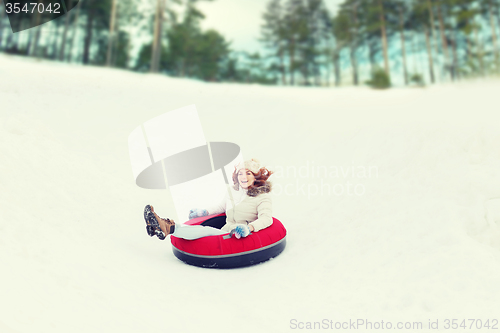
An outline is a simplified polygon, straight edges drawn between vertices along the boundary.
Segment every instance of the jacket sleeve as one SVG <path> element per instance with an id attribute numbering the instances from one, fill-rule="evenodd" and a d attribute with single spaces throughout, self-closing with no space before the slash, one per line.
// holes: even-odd
<path id="1" fill-rule="evenodd" d="M 228 196 L 228 194 L 226 193 L 222 200 L 217 204 L 213 206 L 207 208 L 208 214 L 209 215 L 211 215 L 223 213 L 226 211 L 226 203 Z"/>
<path id="2" fill-rule="evenodd" d="M 269 194 L 261 194 L 262 199 L 257 206 L 257 212 L 258 216 L 256 220 L 248 224 L 254 226 L 254 232 L 264 229 L 272 225 L 273 221 L 272 214 L 272 202 L 271 198 Z"/>

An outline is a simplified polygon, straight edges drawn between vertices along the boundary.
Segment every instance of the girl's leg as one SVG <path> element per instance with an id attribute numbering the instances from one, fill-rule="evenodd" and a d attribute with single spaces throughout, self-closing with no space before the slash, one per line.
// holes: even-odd
<path id="1" fill-rule="evenodd" d="M 153 221 L 155 219 L 163 234 L 161 239 L 165 239 L 165 236 L 171 234 L 176 237 L 185 239 L 192 240 L 208 236 L 220 235 L 227 234 L 227 232 L 221 230 L 210 226 L 194 225 L 188 225 L 176 223 L 172 220 L 168 219 L 164 219 L 158 216 L 154 211 L 153 207 L 148 205 L 145 209 L 145 218 L 147 221 L 147 214 L 148 206 L 150 210 L 154 215 Z"/>
<path id="2" fill-rule="evenodd" d="M 175 229 L 172 235 L 176 237 L 181 238 L 188 240 L 192 240 L 208 236 L 211 236 L 227 234 L 228 233 L 219 229 L 207 226 L 195 225 L 188 225 L 175 223 Z"/>

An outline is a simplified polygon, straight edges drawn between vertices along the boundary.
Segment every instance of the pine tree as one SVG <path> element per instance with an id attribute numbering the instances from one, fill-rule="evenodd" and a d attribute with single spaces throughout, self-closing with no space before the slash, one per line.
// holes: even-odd
<path id="1" fill-rule="evenodd" d="M 117 0 L 112 0 L 112 5 L 110 21 L 109 30 L 108 44 L 106 60 L 106 66 L 110 67 L 111 65 L 112 56 L 113 44 L 115 37 L 116 16 L 117 10 Z"/>
<path id="2" fill-rule="evenodd" d="M 399 22 L 399 26 L 401 42 L 401 47 L 403 67 L 403 74 L 405 85 L 409 85 L 409 80 L 407 67 L 406 52 L 405 24 L 406 26 L 405 14 L 408 10 L 407 5 L 407 1 L 397 2 L 397 7 Z"/>
<path id="3" fill-rule="evenodd" d="M 157 73 L 160 69 L 160 62 L 162 46 L 163 24 L 164 18 L 165 4 L 165 0 L 156 0 L 156 7 L 155 14 L 153 40 L 152 45 L 151 60 L 150 73 Z"/>
<path id="4" fill-rule="evenodd" d="M 355 39 L 353 33 L 354 30 L 353 25 L 351 18 L 350 7 L 345 6 L 340 9 L 333 21 L 333 32 L 337 44 L 336 51 L 338 57 L 341 50 L 346 47 L 349 46 L 350 61 L 352 70 L 353 82 L 356 86 L 358 83 L 358 75 L 356 58 L 355 53 L 356 47 L 354 41 Z M 336 79 L 339 76 L 337 72 L 339 72 L 338 63 L 333 63 L 336 67 Z M 334 62 L 340 61 L 338 59 Z M 341 81 L 338 78 L 337 81 Z"/>
<path id="5" fill-rule="evenodd" d="M 360 1 L 359 16 L 359 28 L 358 30 L 360 42 L 366 46 L 368 50 L 368 57 L 372 72 L 378 68 L 376 61 L 376 55 L 382 51 L 380 40 L 380 24 L 378 12 L 378 7 L 374 1 Z"/>
<path id="6" fill-rule="evenodd" d="M 331 37 L 331 18 L 329 12 L 326 7 L 323 0 L 309 0 L 307 4 L 307 15 L 309 23 L 308 48 L 308 55 L 310 56 L 311 62 L 310 61 L 312 75 L 314 76 L 314 84 L 318 86 L 321 85 L 321 68 L 324 61 L 322 58 L 327 48 L 328 42 Z"/>
<path id="7" fill-rule="evenodd" d="M 289 61 L 288 70 L 290 74 L 290 84 L 295 86 L 295 73 L 303 64 L 303 59 L 300 58 L 300 49 L 306 39 L 307 31 L 307 24 L 303 0 L 289 0 L 285 7 L 285 11 L 284 20 L 286 24 L 286 29 L 284 35 L 285 42 Z"/>
<path id="8" fill-rule="evenodd" d="M 384 4 L 385 8 L 387 38 L 392 39 L 392 35 L 400 40 L 399 46 L 401 54 L 401 64 L 403 75 L 403 80 L 406 85 L 409 84 L 409 76 L 407 66 L 406 37 L 406 31 L 411 29 L 410 18 L 411 2 L 408 0 L 385 0 Z"/>
<path id="9" fill-rule="evenodd" d="M 94 2 L 97 0 L 88 0 L 83 3 L 87 3 L 87 7 L 81 8 L 85 10 L 86 19 L 86 23 L 84 45 L 82 60 L 83 64 L 88 64 L 90 59 L 90 48 L 92 40 L 93 26 L 94 19 L 95 13 L 95 7 Z"/>
<path id="10" fill-rule="evenodd" d="M 359 85 L 359 77 L 357 53 L 360 43 L 360 17 L 360 0 L 348 0 L 343 3 L 337 15 L 336 19 L 334 19 L 334 26 L 333 33 L 336 39 L 342 44 L 349 48 L 349 57 L 352 70 L 352 80 L 354 85 Z"/>
<path id="11" fill-rule="evenodd" d="M 411 14 L 409 19 L 411 25 L 416 32 L 424 35 L 428 61 L 429 75 L 431 83 L 435 83 L 435 75 L 434 68 L 433 53 L 431 41 L 429 22 L 428 8 L 426 2 L 414 2 L 412 7 Z"/>
<path id="12" fill-rule="evenodd" d="M 384 1 L 382 0 L 377 0 L 378 6 L 380 25 L 381 36 L 384 61 L 384 69 L 386 73 L 390 76 L 390 69 L 388 55 L 388 40 L 387 36 L 386 23 L 384 7 Z"/>
<path id="13" fill-rule="evenodd" d="M 272 52 L 271 58 L 272 57 L 277 59 L 278 63 L 275 67 L 279 72 L 281 76 L 281 84 L 286 86 L 287 82 L 285 60 L 286 47 L 285 32 L 286 28 L 284 18 L 284 9 L 281 3 L 281 0 L 270 0 L 263 15 L 264 24 L 261 27 L 261 36 L 259 40 L 264 44 L 264 46 Z"/>
<path id="14" fill-rule="evenodd" d="M 4 17 L 6 16 L 5 12 L 5 8 L 3 3 L 4 2 L 0 3 L 0 51 L 3 47 L 3 43 L 4 25 Z"/>
<path id="15" fill-rule="evenodd" d="M 496 31 L 495 14 L 497 8 L 499 4 L 493 0 L 485 0 L 480 8 L 480 14 L 488 25 L 490 30 L 491 44 L 491 53 L 494 59 L 493 62 L 496 71 L 498 72 L 500 69 L 500 51 L 498 48 L 498 36 Z"/>
<path id="16" fill-rule="evenodd" d="M 448 27 L 445 23 L 445 15 L 448 16 L 449 8 L 448 3 L 447 5 L 447 0 L 441 0 L 439 1 L 435 1 L 436 5 L 436 9 L 438 18 L 438 25 L 441 39 L 441 43 L 443 52 L 445 59 L 445 63 L 444 67 L 445 71 L 450 71 L 450 77 L 453 81 L 455 77 L 454 74 L 454 64 L 451 59 L 449 48 L 449 44 L 447 34 Z"/>
<path id="17" fill-rule="evenodd" d="M 69 25 L 70 19 L 72 15 L 74 13 L 73 9 L 65 14 L 64 27 L 62 39 L 58 58 L 61 61 L 65 60 L 64 59 L 66 45 L 68 30 L 69 32 Z M 73 0 L 68 1 L 72 3 Z M 70 8 L 74 7 L 70 5 Z"/>
<path id="18" fill-rule="evenodd" d="M 480 66 L 477 62 L 479 54 L 478 49 L 479 45 L 475 45 L 473 38 L 473 33 L 478 27 L 475 22 L 474 18 L 478 11 L 474 0 L 453 0 L 453 8 L 452 13 L 455 23 L 455 27 L 454 27 L 457 37 L 462 36 L 465 54 L 464 62 L 459 59 L 458 70 L 460 74 L 469 76 L 478 73 Z"/>

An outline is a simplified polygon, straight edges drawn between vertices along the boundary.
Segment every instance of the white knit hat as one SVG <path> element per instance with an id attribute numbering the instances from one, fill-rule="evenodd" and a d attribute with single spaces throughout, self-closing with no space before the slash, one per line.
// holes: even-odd
<path id="1" fill-rule="evenodd" d="M 238 170 L 244 168 L 254 173 L 254 174 L 258 173 L 261 167 L 260 165 L 260 161 L 254 158 L 247 160 L 243 163 L 237 164 L 239 165 L 235 168 Z"/>

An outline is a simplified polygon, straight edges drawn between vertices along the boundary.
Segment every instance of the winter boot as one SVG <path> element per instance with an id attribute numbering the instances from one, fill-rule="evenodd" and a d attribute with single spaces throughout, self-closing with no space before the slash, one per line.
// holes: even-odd
<path id="1" fill-rule="evenodd" d="M 160 240 L 164 240 L 166 237 L 165 233 L 162 230 L 153 210 L 153 206 L 147 205 L 144 210 L 144 218 L 146 222 L 146 228 L 148 235 L 152 237 L 156 235 Z"/>

